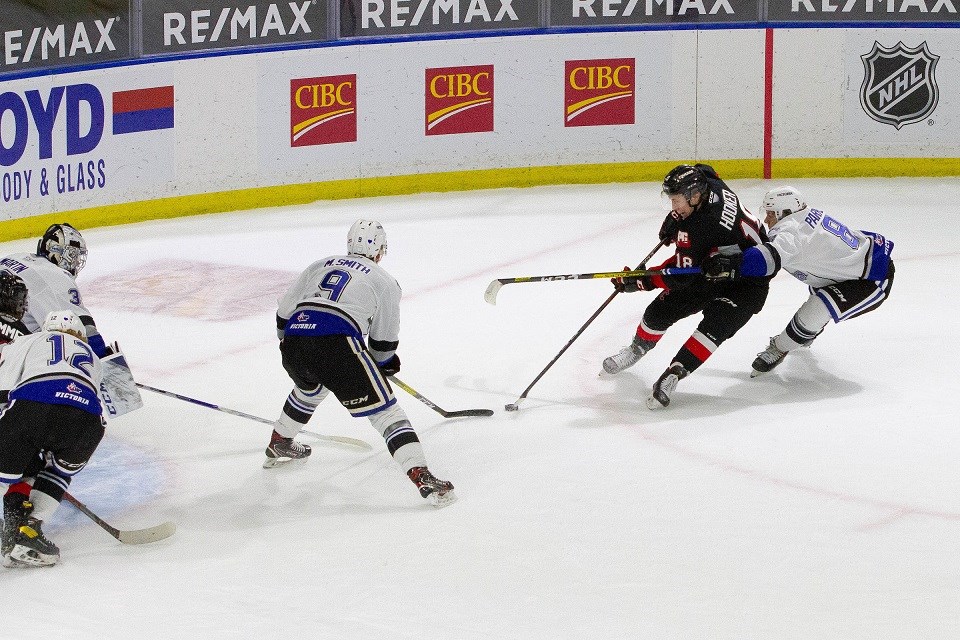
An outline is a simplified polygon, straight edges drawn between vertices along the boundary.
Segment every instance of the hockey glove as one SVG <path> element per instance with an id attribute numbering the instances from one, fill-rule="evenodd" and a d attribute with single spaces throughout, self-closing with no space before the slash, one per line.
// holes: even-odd
<path id="1" fill-rule="evenodd" d="M 665 218 L 661 226 L 659 233 L 659 238 L 668 246 L 675 241 L 679 228 L 680 216 L 675 211 L 671 211 Z"/>
<path id="2" fill-rule="evenodd" d="M 399 373 L 401 366 L 400 360 L 397 354 L 395 354 L 389 359 L 382 363 L 378 363 L 378 366 L 383 374 L 389 377 Z"/>
<path id="3" fill-rule="evenodd" d="M 617 293 L 630 293 L 640 291 L 649 291 L 655 288 L 649 276 L 630 276 L 626 277 L 617 277 L 610 279 Z M 626 266 L 622 269 L 626 272 L 632 271 L 630 266 Z"/>
<path id="4" fill-rule="evenodd" d="M 703 269 L 706 279 L 714 281 L 735 280 L 740 276 L 740 272 L 742 261 L 742 254 L 726 255 L 719 254 L 708 257 L 703 264 Z"/>

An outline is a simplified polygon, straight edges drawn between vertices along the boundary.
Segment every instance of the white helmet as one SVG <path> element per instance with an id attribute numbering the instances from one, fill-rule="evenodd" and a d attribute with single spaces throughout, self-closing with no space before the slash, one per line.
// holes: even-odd
<path id="1" fill-rule="evenodd" d="M 767 192 L 763 199 L 762 208 L 765 213 L 772 212 L 779 222 L 783 217 L 804 209 L 807 207 L 804 197 L 794 188 L 790 186 L 782 186 Z"/>
<path id="2" fill-rule="evenodd" d="M 379 222 L 367 220 L 357 220 L 349 229 L 347 242 L 348 254 L 363 256 L 375 260 L 387 254 L 387 244 L 386 235 L 383 227 Z"/>
<path id="3" fill-rule="evenodd" d="M 77 315 L 72 312 L 67 310 L 50 312 L 46 317 L 42 326 L 42 331 L 49 331 L 67 333 L 72 335 L 85 341 L 87 340 L 85 327 Z"/>

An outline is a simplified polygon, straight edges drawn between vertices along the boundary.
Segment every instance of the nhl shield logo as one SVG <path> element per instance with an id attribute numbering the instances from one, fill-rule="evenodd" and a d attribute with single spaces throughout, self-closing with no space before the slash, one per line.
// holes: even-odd
<path id="1" fill-rule="evenodd" d="M 905 125 L 923 120 L 935 110 L 939 99 L 939 91 L 935 78 L 935 70 L 939 57 L 930 52 L 925 41 L 916 48 L 908 48 L 901 41 L 891 48 L 886 48 L 875 42 L 871 51 L 861 57 L 866 70 L 860 93 L 861 106 L 870 117 L 879 122 L 895 126 L 898 130 Z"/>

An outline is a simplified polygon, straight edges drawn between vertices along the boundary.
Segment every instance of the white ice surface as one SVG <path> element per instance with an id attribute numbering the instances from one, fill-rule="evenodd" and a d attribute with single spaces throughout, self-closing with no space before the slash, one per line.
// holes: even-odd
<path id="1" fill-rule="evenodd" d="M 316 412 L 311 430 L 366 439 L 375 450 L 363 452 L 302 438 L 316 447 L 308 464 L 296 469 L 263 470 L 261 464 L 269 426 L 144 391 L 145 408 L 112 422 L 101 448 L 73 484 L 74 494 L 116 527 L 136 529 L 170 519 L 180 527 L 174 537 L 151 545 L 124 547 L 65 503 L 46 530 L 62 549 L 62 563 L 48 570 L 0 570 L 0 639 L 56 637 L 78 640 L 149 638 L 279 638 L 484 640 L 627 639 L 954 639 L 960 637 L 960 411 L 958 316 L 960 293 L 960 180 L 953 179 L 792 180 L 811 201 L 851 226 L 878 231 L 895 240 L 896 280 L 891 299 L 878 311 L 826 330 L 810 350 L 792 354 L 773 374 L 750 380 L 750 363 L 806 297 L 805 287 L 785 273 L 774 279 L 765 309 L 679 387 L 670 409 L 652 413 L 642 404 L 652 384 L 696 326 L 696 318 L 679 323 L 639 365 L 617 377 L 599 377 L 601 360 L 628 342 L 651 293 L 619 296 L 533 389 L 516 414 L 504 411 L 612 291 L 607 281 L 530 283 L 504 286 L 495 307 L 483 302 L 483 291 L 493 278 L 613 270 L 639 261 L 654 244 L 662 215 L 657 184 L 558 187 L 331 202 L 84 231 L 91 253 L 79 285 L 106 339 L 120 341 L 140 382 L 259 416 L 275 419 L 291 386 L 280 365 L 273 320 L 277 295 L 310 261 L 344 250 L 346 228 L 356 217 L 380 218 L 389 234 L 389 254 L 382 263 L 404 286 L 401 378 L 445 409 L 492 408 L 495 417 L 446 420 L 398 389 L 398 396 L 424 443 L 433 472 L 455 483 L 460 502 L 440 511 L 425 505 L 366 420 L 353 420 L 332 397 Z M 771 183 L 744 180 L 730 183 L 753 208 Z M 0 255 L 34 248 L 35 240 L 0 243 Z"/>

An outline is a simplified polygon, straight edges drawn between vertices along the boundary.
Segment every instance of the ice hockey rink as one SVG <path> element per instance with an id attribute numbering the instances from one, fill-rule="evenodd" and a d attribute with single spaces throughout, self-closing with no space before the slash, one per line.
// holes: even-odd
<path id="1" fill-rule="evenodd" d="M 484 289 L 493 278 L 616 270 L 639 262 L 655 244 L 663 213 L 657 183 L 551 187 L 354 200 L 83 230 L 90 254 L 78 283 L 105 339 L 121 343 L 138 382 L 273 420 L 292 385 L 281 367 L 274 322 L 277 297 L 307 264 L 345 250 L 346 229 L 356 218 L 379 218 L 388 233 L 389 253 L 382 264 L 404 287 L 400 378 L 446 410 L 490 408 L 495 416 L 448 420 L 397 388 L 398 397 L 422 439 L 432 471 L 455 484 L 459 502 L 437 511 L 420 498 L 367 420 L 353 420 L 332 396 L 316 411 L 310 430 L 369 441 L 370 452 L 301 435 L 315 450 L 307 464 L 295 468 L 261 469 L 270 426 L 144 391 L 144 408 L 112 421 L 99 451 L 73 484 L 72 492 L 108 522 L 126 530 L 173 520 L 179 530 L 168 540 L 140 546 L 122 545 L 66 503 L 45 529 L 63 553 L 53 569 L 0 569 L 0 638 L 287 638 L 483 640 L 542 639 L 954 639 L 960 636 L 960 418 L 958 316 L 960 305 L 960 179 L 790 180 L 818 207 L 850 226 L 877 231 L 894 240 L 897 275 L 891 298 L 878 311 L 826 330 L 809 350 L 792 353 L 773 373 L 751 380 L 750 363 L 806 297 L 806 287 L 783 272 L 774 279 L 765 309 L 680 386 L 669 409 L 651 413 L 643 404 L 651 386 L 696 325 L 699 315 L 679 324 L 637 366 L 615 377 L 599 376 L 601 360 L 627 344 L 652 293 L 619 295 L 512 413 L 504 411 L 613 291 L 604 280 L 513 284 L 501 289 L 496 307 L 483 302 Z M 730 183 L 753 212 L 772 182 L 736 179 Z M 35 240 L 0 243 L 2 254 L 35 249 Z"/>

